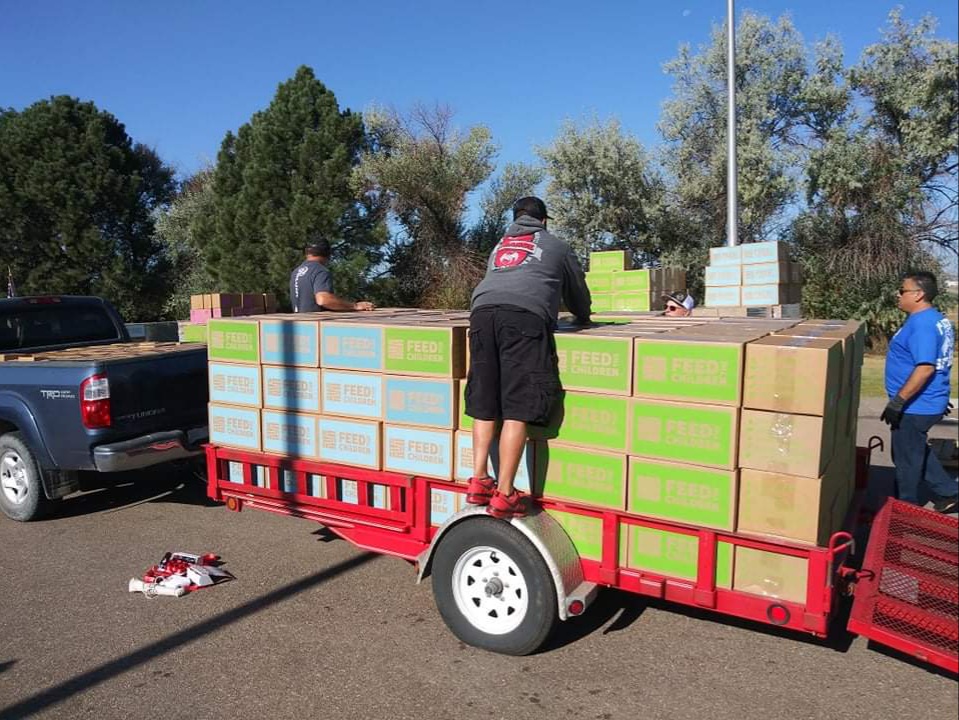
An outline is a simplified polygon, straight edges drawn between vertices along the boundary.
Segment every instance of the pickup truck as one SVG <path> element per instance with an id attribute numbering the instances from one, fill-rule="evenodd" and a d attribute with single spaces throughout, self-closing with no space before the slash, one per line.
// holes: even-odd
<path id="1" fill-rule="evenodd" d="M 52 502 L 79 489 L 79 471 L 120 472 L 199 455 L 208 436 L 206 412 L 208 394 L 205 345 L 175 346 L 157 351 L 132 342 L 122 318 L 108 302 L 96 297 L 58 296 L 0 299 L 0 510 L 15 521 L 32 521 Z M 127 348 L 97 348 L 129 342 Z M 68 350 L 62 359 L 54 351 Z"/>

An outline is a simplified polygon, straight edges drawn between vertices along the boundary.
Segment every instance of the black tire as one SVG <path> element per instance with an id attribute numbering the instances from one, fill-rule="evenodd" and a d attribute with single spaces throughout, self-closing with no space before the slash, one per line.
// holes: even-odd
<path id="1" fill-rule="evenodd" d="M 558 614 L 556 590 L 552 576 L 542 556 L 524 535 L 508 523 L 490 518 L 468 519 L 451 528 L 442 539 L 432 562 L 432 584 L 435 601 L 443 620 L 456 637 L 467 644 L 497 653 L 521 656 L 535 652 L 547 639 L 556 623 Z M 488 632 L 474 624 L 458 605 L 454 585 L 458 562 L 472 553 L 477 553 L 480 548 L 488 548 L 509 558 L 522 576 L 527 594 L 525 614 L 516 628 L 500 634 Z M 500 592 L 507 595 L 520 591 L 515 587 Z M 466 564 L 465 571 L 475 567 Z"/>
<path id="2" fill-rule="evenodd" d="M 14 432 L 0 436 L 0 483 L 10 483 L 15 482 L 20 486 L 16 489 L 0 486 L 0 509 L 8 517 L 16 521 L 27 522 L 38 518 L 47 504 L 42 484 L 39 466 L 32 452 L 23 440 L 20 433 Z"/>

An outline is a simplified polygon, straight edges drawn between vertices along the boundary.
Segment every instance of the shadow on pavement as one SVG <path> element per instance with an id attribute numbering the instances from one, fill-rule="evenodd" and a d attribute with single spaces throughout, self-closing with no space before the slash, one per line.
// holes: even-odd
<path id="1" fill-rule="evenodd" d="M 17 660 L 11 660 L 4 662 L 0 662 L 0 674 L 11 668 L 12 666 L 16 664 Z"/>
<path id="2" fill-rule="evenodd" d="M 154 659 L 196 642 L 274 604 L 288 599 L 338 576 L 349 572 L 377 557 L 374 553 L 365 553 L 284 586 L 251 601 L 180 631 L 44 690 L 16 703 L 0 709 L 0 718 L 20 718 L 40 712 L 100 684 L 136 668 Z"/>

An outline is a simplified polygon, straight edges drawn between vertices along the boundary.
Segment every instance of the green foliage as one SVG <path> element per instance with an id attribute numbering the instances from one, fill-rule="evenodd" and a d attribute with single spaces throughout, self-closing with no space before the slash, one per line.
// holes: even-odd
<path id="1" fill-rule="evenodd" d="M 170 265 L 153 233 L 155 212 L 171 200 L 175 189 L 172 172 L 149 147 L 133 142 L 118 119 L 92 104 L 64 95 L 36 102 L 21 112 L 10 110 L 0 112 L 0 253 L 5 264 L 11 266 L 20 294 L 95 294 L 112 301 L 124 317 L 131 320 L 156 320 L 170 288 Z"/>
<path id="2" fill-rule="evenodd" d="M 241 127 L 236 135 L 228 132 L 221 146 L 213 179 L 213 222 L 195 232 L 206 268 L 218 290 L 272 292 L 286 302 L 290 272 L 302 260 L 304 247 L 315 234 L 330 239 L 336 250 L 336 266 L 352 275 L 333 276 L 338 292 L 341 286 L 355 291 L 364 288 L 371 270 L 380 260 L 385 234 L 380 207 L 368 197 L 358 201 L 350 186 L 350 175 L 366 142 L 361 116 L 340 110 L 334 94 L 316 79 L 312 70 L 301 66 L 293 78 L 280 85 L 270 106 Z"/>

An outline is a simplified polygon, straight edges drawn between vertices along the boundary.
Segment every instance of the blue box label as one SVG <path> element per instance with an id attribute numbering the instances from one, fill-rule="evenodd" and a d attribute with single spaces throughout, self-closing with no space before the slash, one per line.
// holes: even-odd
<path id="1" fill-rule="evenodd" d="M 473 475 L 473 456 L 472 435 L 468 432 L 456 432 L 456 463 L 454 480 L 466 482 Z M 514 480 L 514 488 L 524 492 L 530 492 L 530 478 L 534 476 L 535 442 L 528 441 L 521 457 Z M 499 449 L 497 436 L 492 443 L 490 449 L 490 455 L 487 465 L 487 471 L 490 477 L 497 478 L 499 470 Z"/>
<path id="2" fill-rule="evenodd" d="M 380 429 L 381 423 L 362 420 L 355 420 L 320 417 L 319 422 L 319 432 L 320 440 L 319 455 L 321 460 L 334 463 L 376 469 L 380 469 Z"/>
<path id="3" fill-rule="evenodd" d="M 319 321 L 262 320 L 260 324 L 260 362 L 264 364 L 291 365 L 310 367 L 319 367 Z"/>
<path id="4" fill-rule="evenodd" d="M 453 460 L 453 432 L 412 427 L 384 425 L 384 469 L 421 476 L 448 479 L 452 478 Z"/>
<path id="5" fill-rule="evenodd" d="M 259 451 L 261 446 L 260 431 L 260 411 L 256 409 L 221 406 L 210 404 L 209 409 L 209 428 L 211 444 L 220 446 Z"/>
<path id="6" fill-rule="evenodd" d="M 383 329 L 379 327 L 372 327 L 360 325 L 323 323 L 321 330 L 321 367 L 380 371 L 383 367 Z"/>
<path id="7" fill-rule="evenodd" d="M 430 519 L 431 525 L 438 526 L 442 525 L 459 510 L 461 494 L 453 491 L 433 488 L 431 491 L 431 506 Z"/>
<path id="8" fill-rule="evenodd" d="M 211 362 L 208 367 L 209 373 L 209 397 L 211 402 L 256 407 L 261 406 L 261 384 L 259 374 L 259 368 L 255 366 Z"/>
<path id="9" fill-rule="evenodd" d="M 322 373 L 323 398 L 322 402 L 324 415 L 337 415 L 370 419 L 380 419 L 383 413 L 382 392 L 383 381 L 382 376 L 358 372 L 331 371 L 327 370 Z"/>
<path id="10" fill-rule="evenodd" d="M 384 376 L 385 420 L 392 423 L 451 429 L 455 427 L 456 419 L 455 411 L 456 401 L 456 392 L 453 381 L 445 380 L 420 379 L 397 376 Z"/>
<path id="11" fill-rule="evenodd" d="M 262 412 L 263 440 L 263 451 L 289 456 L 305 458 L 317 458 L 317 418 L 313 416 L 295 414 L 278 411 L 266 410 Z"/>
<path id="12" fill-rule="evenodd" d="M 318 414 L 321 412 L 321 387 L 319 370 L 291 367 L 263 366 L 263 405 L 268 408 Z"/>

